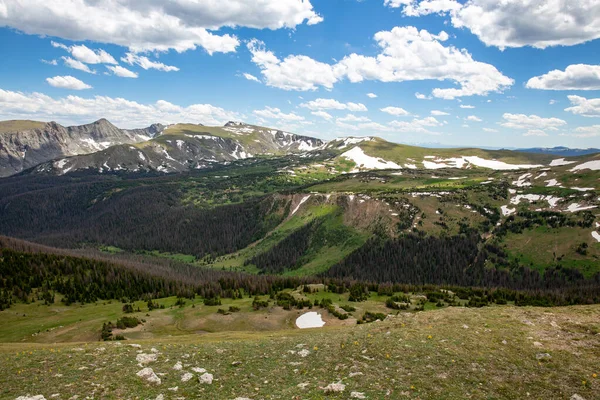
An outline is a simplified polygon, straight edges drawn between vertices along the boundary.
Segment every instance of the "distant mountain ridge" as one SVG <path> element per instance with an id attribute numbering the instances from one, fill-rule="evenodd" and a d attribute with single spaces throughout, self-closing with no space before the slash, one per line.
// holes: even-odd
<path id="1" fill-rule="evenodd" d="M 543 154 L 547 154 L 566 157 L 575 156 L 589 155 L 591 154 L 600 153 L 600 149 L 596 148 L 580 149 L 576 149 L 560 146 L 550 148 L 535 148 L 515 149 L 515 151 L 531 153 Z"/>
<path id="2" fill-rule="evenodd" d="M 98 152 L 114 145 L 136 143 L 148 140 L 160 134 L 165 127 L 158 123 L 146 128 L 127 130 L 118 128 L 105 119 L 101 119 L 90 124 L 65 127 L 55 122 L 21 121 L 0 121 L 0 177 L 12 175 L 45 162 L 62 157 Z"/>

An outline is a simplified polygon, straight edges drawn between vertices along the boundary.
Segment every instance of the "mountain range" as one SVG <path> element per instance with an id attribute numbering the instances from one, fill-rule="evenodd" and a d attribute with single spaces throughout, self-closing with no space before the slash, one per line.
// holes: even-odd
<path id="1" fill-rule="evenodd" d="M 392 143 L 377 137 L 345 137 L 326 142 L 320 139 L 298 135 L 275 129 L 231 121 L 222 126 L 205 126 L 201 124 L 181 123 L 170 125 L 155 124 L 143 129 L 119 129 L 104 118 L 90 124 L 66 127 L 55 122 L 17 121 L 0 121 L 0 176 L 9 176 L 26 170 L 30 173 L 63 174 L 79 171 L 89 171 L 103 173 L 119 171 L 173 173 L 199 169 L 243 159 L 295 155 L 319 158 L 315 165 L 332 174 L 382 169 L 486 168 L 496 170 L 513 170 L 549 166 L 557 155 L 565 156 L 588 154 L 564 148 L 550 149 L 530 149 L 531 151 L 490 150 L 474 148 L 426 148 Z"/>

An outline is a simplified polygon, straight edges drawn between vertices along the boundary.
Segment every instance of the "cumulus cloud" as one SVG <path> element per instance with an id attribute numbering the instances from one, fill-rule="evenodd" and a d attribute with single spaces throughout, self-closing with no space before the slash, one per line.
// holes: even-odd
<path id="1" fill-rule="evenodd" d="M 245 79 L 257 82 L 260 82 L 260 80 L 255 76 L 251 74 L 247 73 L 244 73 L 242 74 Z"/>
<path id="2" fill-rule="evenodd" d="M 434 116 L 444 116 L 451 115 L 448 113 L 443 111 L 437 110 L 431 110 L 430 114 Z"/>
<path id="3" fill-rule="evenodd" d="M 539 130 L 545 129 L 546 130 L 558 130 L 558 128 L 567 124 L 566 121 L 556 118 L 545 118 L 535 115 L 516 114 L 506 113 L 503 116 L 504 122 L 501 123 L 502 126 L 514 129 Z"/>
<path id="4" fill-rule="evenodd" d="M 440 127 L 444 125 L 444 124 L 433 117 L 425 117 L 427 118 L 420 119 L 416 118 L 411 121 L 393 121 L 389 124 L 395 132 L 410 133 L 418 133 L 433 134 L 435 135 L 440 134 L 432 131 L 428 128 L 435 127 Z"/>
<path id="5" fill-rule="evenodd" d="M 531 89 L 556 90 L 600 90 L 600 65 L 575 64 L 567 67 L 564 71 L 558 70 L 551 71 L 546 74 L 529 79 L 525 86 Z"/>
<path id="6" fill-rule="evenodd" d="M 366 80 L 375 80 L 385 82 L 397 82 L 421 80 L 449 81 L 459 87 L 437 88 L 431 92 L 434 97 L 449 99 L 465 96 L 478 95 L 486 95 L 491 92 L 499 92 L 511 86 L 515 82 L 510 78 L 506 77 L 492 65 L 473 60 L 472 56 L 464 49 L 458 49 L 452 46 L 444 46 L 443 42 L 448 39 L 448 35 L 443 31 L 436 35 L 413 27 L 396 27 L 389 31 L 382 31 L 375 34 L 374 38 L 380 49 L 380 53 L 374 57 L 353 53 L 334 64 L 323 63 L 302 55 L 291 55 L 282 60 L 270 51 L 266 50 L 264 43 L 255 39 L 247 44 L 252 56 L 252 61 L 261 68 L 261 73 L 265 76 L 267 85 L 287 90 L 316 90 L 319 86 L 330 89 L 340 80 L 346 79 L 354 83 Z"/>
<path id="7" fill-rule="evenodd" d="M 387 106 L 389 107 L 381 108 L 380 111 L 381 111 L 388 114 L 396 116 L 406 116 L 410 115 L 410 113 L 402 108 L 398 107 L 397 107 Z"/>
<path id="8" fill-rule="evenodd" d="M 267 106 L 262 110 L 254 110 L 253 113 L 258 116 L 264 118 L 277 120 L 288 121 L 301 121 L 305 120 L 305 118 L 296 114 L 292 112 L 287 114 L 282 112 L 279 108 L 275 108 Z"/>
<path id="9" fill-rule="evenodd" d="M 83 71 L 91 74 L 95 74 L 97 72 L 95 71 L 90 69 L 89 66 L 79 61 L 69 57 L 63 56 L 61 58 L 67 67 Z"/>
<path id="10" fill-rule="evenodd" d="M 49 60 L 41 59 L 40 61 L 43 63 L 54 66 L 58 65 L 58 61 L 55 59 Z"/>
<path id="11" fill-rule="evenodd" d="M 313 115 L 322 118 L 326 120 L 330 120 L 334 117 L 328 113 L 324 111 L 314 111 L 310 113 Z"/>
<path id="12" fill-rule="evenodd" d="M 122 98 L 116 98 L 105 96 L 97 96 L 85 98 L 72 95 L 60 98 L 54 98 L 42 93 L 27 93 L 17 92 L 0 89 L 0 119 L 19 119 L 54 120 L 64 124 L 78 124 L 87 123 L 102 118 L 106 118 L 120 127 L 125 128 L 143 127 L 157 122 L 168 124 L 185 121 L 198 122 L 209 125 L 220 125 L 230 120 L 238 120 L 242 118 L 237 114 L 209 104 L 193 104 L 186 107 L 173 104 L 164 100 L 160 100 L 153 104 L 144 104 Z"/>
<path id="13" fill-rule="evenodd" d="M 251 40 L 247 46 L 252 55 L 252 62 L 259 66 L 264 77 L 266 85 L 286 90 L 308 91 L 310 90 L 314 91 L 320 86 L 331 89 L 338 79 L 331 65 L 314 60 L 309 57 L 301 55 L 291 55 L 282 60 L 275 56 L 273 52 L 266 50 L 264 43 L 257 40 Z"/>
<path id="14" fill-rule="evenodd" d="M 110 64 L 114 65 L 118 63 L 112 56 L 103 49 L 99 49 L 93 50 L 84 45 L 79 45 L 67 46 L 61 43 L 51 41 L 51 45 L 54 47 L 63 49 L 70 53 L 75 59 L 83 63 L 90 64 Z"/>
<path id="15" fill-rule="evenodd" d="M 469 105 L 465 105 L 461 104 L 459 107 L 463 109 L 474 109 L 475 107 L 476 106 Z"/>
<path id="16" fill-rule="evenodd" d="M 419 16 L 437 13 L 450 15 L 452 25 L 456 28 L 467 28 L 488 46 L 495 46 L 500 48 L 532 46 L 538 48 L 545 48 L 551 46 L 565 46 L 574 45 L 600 38 L 600 3 L 595 0 L 484 0 L 470 0 L 462 3 L 455 0 L 384 0 L 384 4 L 392 8 L 400 8 L 405 16 Z"/>
<path id="17" fill-rule="evenodd" d="M 430 100 L 433 98 L 430 96 L 428 96 L 424 94 L 417 92 L 416 91 L 415 96 L 416 98 L 420 100 Z"/>
<path id="18" fill-rule="evenodd" d="M 376 94 L 372 93 L 367 93 L 367 96 L 370 98 L 377 98 L 378 96 Z"/>
<path id="19" fill-rule="evenodd" d="M 130 65 L 137 65 L 146 70 L 150 69 L 154 69 L 166 72 L 179 71 L 179 68 L 175 66 L 170 66 L 160 62 L 152 61 L 148 58 L 144 56 L 140 56 L 136 54 L 130 53 L 126 53 L 125 57 L 124 55 L 120 60 Z"/>
<path id="20" fill-rule="evenodd" d="M 348 114 L 344 117 L 340 117 L 335 121 L 342 122 L 370 122 L 370 119 L 367 117 L 360 117 L 356 116 L 353 114 Z"/>
<path id="21" fill-rule="evenodd" d="M 490 133 L 494 133 L 498 132 L 498 130 L 491 128 L 483 128 L 484 131 Z"/>
<path id="22" fill-rule="evenodd" d="M 454 0 L 423 0 L 419 1 L 415 0 L 384 0 L 384 5 L 394 8 L 398 8 L 402 7 L 402 12 L 408 16 L 419 16 L 432 14 L 434 13 L 439 14 L 453 11 L 457 11 L 461 9 L 462 5 Z"/>
<path id="23" fill-rule="evenodd" d="M 119 65 L 113 66 L 108 66 L 107 64 L 106 68 L 110 70 L 113 74 L 120 77 L 131 78 L 137 78 L 138 74 L 123 67 Z"/>
<path id="24" fill-rule="evenodd" d="M 472 115 L 471 115 L 466 118 L 467 121 L 478 122 L 482 122 L 482 118 L 481 120 L 479 117 Z"/>
<path id="25" fill-rule="evenodd" d="M 579 127 L 575 129 L 575 133 L 568 135 L 573 137 L 582 138 L 586 138 L 599 137 L 600 135 L 600 125 L 592 125 L 594 126 Z"/>
<path id="26" fill-rule="evenodd" d="M 356 103 L 350 102 L 346 103 L 342 103 L 334 99 L 319 98 L 315 100 L 300 104 L 300 107 L 307 108 L 311 110 L 324 110 L 328 109 L 335 110 L 346 110 L 354 112 L 361 112 L 368 111 L 367 107 L 361 103 Z"/>
<path id="27" fill-rule="evenodd" d="M 246 27 L 260 29 L 294 28 L 303 23 L 310 25 L 318 23 L 324 20 L 314 10 L 309 0 L 232 0 L 217 2 L 206 0 L 193 1 L 185 0 L 172 0 L 167 2 L 152 0 L 129 0 L 111 1 L 109 5 L 101 1 L 66 0 L 61 1 L 31 0 L 12 1 L 0 0 L 0 26 L 7 26 L 29 34 L 53 36 L 76 41 L 88 40 L 124 46 L 135 52 L 175 50 L 181 52 L 201 47 L 211 54 L 215 52 L 234 52 L 240 41 L 230 34 L 217 35 L 208 31 L 226 27 Z"/>
<path id="28" fill-rule="evenodd" d="M 76 78 L 72 76 L 56 76 L 51 78 L 47 78 L 46 80 L 50 85 L 54 87 L 75 90 L 80 90 L 89 89 L 93 87 Z"/>
<path id="29" fill-rule="evenodd" d="M 570 112 L 574 114 L 581 115 L 587 117 L 600 117 L 600 98 L 590 99 L 575 95 L 571 95 L 567 97 L 571 103 L 571 107 L 565 109 L 565 111 Z"/>
<path id="30" fill-rule="evenodd" d="M 530 46 L 542 49 L 551 46 L 565 46 L 574 45 L 600 38 L 600 3 L 596 0 L 508 0 L 504 1 L 492 0 L 470 0 L 462 8 L 452 11 L 451 23 L 455 28 L 467 28 L 488 46 L 495 46 L 501 48 Z"/>

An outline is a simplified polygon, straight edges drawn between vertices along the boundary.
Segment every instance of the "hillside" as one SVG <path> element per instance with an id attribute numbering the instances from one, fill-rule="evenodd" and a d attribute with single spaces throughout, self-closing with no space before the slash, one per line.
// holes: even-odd
<path id="1" fill-rule="evenodd" d="M 106 120 L 102 119 L 87 125 L 64 127 L 56 122 L 18 121 L 0 121 L 0 177 L 12 175 L 45 162 L 62 157 L 96 152 L 114 145 L 128 143 L 135 143 L 147 140 L 161 132 L 164 127 L 160 125 L 153 125 L 145 129 L 125 130 L 119 129 Z"/>
<path id="2" fill-rule="evenodd" d="M 314 150 L 324 143 L 319 139 L 296 135 L 282 131 L 235 122 L 229 122 L 221 127 L 211 127 L 193 124 L 179 124 L 171 125 L 164 129 L 160 135 L 150 140 L 131 145 L 112 146 L 102 151 L 81 156 L 65 158 L 40 165 L 35 169 L 34 173 L 46 173 L 63 174 L 83 170 L 89 170 L 101 173 L 121 171 L 132 172 L 149 172 L 172 173 L 207 168 L 220 163 L 228 163 L 236 160 L 257 157 L 286 155 Z"/>

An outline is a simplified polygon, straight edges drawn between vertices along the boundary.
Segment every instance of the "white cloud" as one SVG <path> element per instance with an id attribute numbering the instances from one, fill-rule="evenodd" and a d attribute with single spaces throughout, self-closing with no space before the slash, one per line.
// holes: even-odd
<path id="1" fill-rule="evenodd" d="M 569 65 L 564 71 L 558 70 L 551 71 L 546 74 L 529 79 L 525 86 L 531 89 L 556 90 L 600 90 L 600 65 L 574 64 L 576 65 Z"/>
<path id="2" fill-rule="evenodd" d="M 330 120 L 334 117 L 328 113 L 324 111 L 312 111 L 311 114 L 322 118 L 326 120 Z"/>
<path id="3" fill-rule="evenodd" d="M 260 82 L 260 80 L 255 76 L 248 73 L 243 73 L 243 76 L 245 79 L 257 82 Z"/>
<path id="4" fill-rule="evenodd" d="M 358 117 L 352 114 L 348 114 L 344 117 L 339 118 L 335 121 L 346 122 L 370 122 L 370 119 L 367 117 Z"/>
<path id="5" fill-rule="evenodd" d="M 294 28 L 306 22 L 309 26 L 323 20 L 314 10 L 309 0 L 230 0 L 218 2 L 205 0 L 200 1 L 180 0 L 163 1 L 149 0 L 125 0 L 105 2 L 101 1 L 66 0 L 61 1 L 31 0 L 12 1 L 0 0 L 3 9 L 0 13 L 0 26 L 7 26 L 29 34 L 53 36 L 76 41 L 88 40 L 125 46 L 135 52 L 176 50 L 180 52 L 202 47 L 209 53 L 235 51 L 240 41 L 234 36 L 227 34 L 219 36 L 208 31 L 226 27 L 246 27 L 260 29 Z"/>
<path id="6" fill-rule="evenodd" d="M 107 64 L 106 68 L 113 72 L 113 74 L 120 77 L 131 78 L 137 78 L 138 74 L 123 67 L 119 65 L 113 66 L 108 66 Z"/>
<path id="7" fill-rule="evenodd" d="M 333 88 L 334 83 L 338 80 L 331 65 L 316 61 L 309 57 L 301 55 L 288 56 L 283 61 L 276 57 L 273 52 L 266 50 L 263 42 L 257 40 L 253 40 L 248 43 L 248 48 L 252 55 L 252 62 L 259 66 L 268 86 L 274 87 L 286 90 L 294 90 L 303 91 L 316 90 L 320 86 L 330 89 Z"/>
<path id="8" fill-rule="evenodd" d="M 376 94 L 372 93 L 367 93 L 367 96 L 370 98 L 377 98 L 378 96 Z"/>
<path id="9" fill-rule="evenodd" d="M 89 89 L 93 87 L 76 78 L 72 76 L 56 76 L 51 78 L 47 78 L 46 80 L 51 86 L 61 88 L 75 90 Z"/>
<path id="10" fill-rule="evenodd" d="M 431 110 L 430 114 L 434 116 L 444 116 L 451 115 L 448 113 L 443 111 L 437 110 Z"/>
<path id="11" fill-rule="evenodd" d="M 524 132 L 523 136 L 534 136 L 543 137 L 548 136 L 548 134 L 542 130 L 538 129 L 530 129 L 532 130 L 528 130 L 525 134 Z"/>
<path id="12" fill-rule="evenodd" d="M 121 98 L 113 98 L 105 96 L 97 96 L 86 98 L 71 95 L 57 99 L 41 93 L 26 93 L 9 91 L 0 89 L 0 119 L 32 119 L 49 121 L 54 120 L 64 124 L 78 124 L 87 123 L 105 117 L 118 126 L 124 128 L 144 127 L 157 122 L 167 124 L 185 121 L 198 122 L 209 125 L 219 125 L 231 120 L 240 120 L 240 115 L 209 104 L 194 104 L 184 107 L 160 100 L 153 104 L 143 104 Z"/>
<path id="13" fill-rule="evenodd" d="M 443 31 L 437 35 L 411 27 L 396 27 L 389 31 L 382 31 L 375 34 L 374 38 L 380 48 L 380 53 L 375 57 L 351 54 L 334 64 L 323 63 L 302 55 L 291 55 L 282 60 L 272 52 L 265 49 L 264 43 L 257 40 L 250 41 L 248 47 L 252 55 L 252 61 L 260 67 L 268 85 L 287 90 L 315 90 L 320 86 L 330 90 L 335 83 L 345 78 L 354 83 L 366 80 L 375 80 L 385 82 L 397 82 L 421 80 L 449 81 L 460 86 L 449 88 L 437 88 L 432 91 L 434 97 L 452 99 L 463 96 L 486 95 L 491 92 L 499 92 L 510 86 L 515 82 L 501 73 L 492 65 L 475 61 L 466 50 L 443 46 L 442 42 L 448 39 L 448 35 Z"/>
<path id="14" fill-rule="evenodd" d="M 516 114 L 506 113 L 503 116 L 504 122 L 501 123 L 502 126 L 514 129 L 519 129 L 534 130 L 538 129 L 553 130 L 558 130 L 558 128 L 567 124 L 566 121 L 556 118 L 545 118 L 535 115 Z"/>
<path id="15" fill-rule="evenodd" d="M 95 71 L 90 69 L 89 66 L 77 60 L 73 59 L 69 57 L 65 56 L 61 57 L 65 65 L 71 68 L 83 71 L 89 73 L 93 74 L 97 73 Z"/>
<path id="16" fill-rule="evenodd" d="M 567 97 L 571 103 L 571 107 L 565 109 L 565 111 L 570 112 L 574 114 L 581 115 L 587 117 L 600 117 L 600 98 L 590 99 L 574 95 L 571 95 Z"/>
<path id="17" fill-rule="evenodd" d="M 166 72 L 179 71 L 179 68 L 175 66 L 170 66 L 156 61 L 152 61 L 146 57 L 131 53 L 126 53 L 126 55 L 120 60 L 130 65 L 137 65 L 146 70 L 150 69 L 154 69 Z"/>
<path id="18" fill-rule="evenodd" d="M 483 128 L 484 131 L 490 133 L 494 133 L 498 132 L 498 130 L 491 128 Z"/>
<path id="19" fill-rule="evenodd" d="M 41 59 L 41 62 L 46 64 L 55 66 L 58 65 L 58 61 L 55 59 L 49 60 Z"/>
<path id="20" fill-rule="evenodd" d="M 384 4 L 392 8 L 396 8 L 403 7 L 402 12 L 408 16 L 418 16 L 427 15 L 435 13 L 444 13 L 458 10 L 463 6 L 455 0 L 419 0 L 421 1 L 413 0 L 384 0 Z"/>
<path id="21" fill-rule="evenodd" d="M 51 41 L 51 45 L 54 47 L 63 49 L 70 53 L 75 59 L 83 63 L 90 64 L 107 64 L 116 65 L 117 61 L 109 54 L 105 50 L 101 49 L 93 50 L 84 45 L 79 45 L 67 46 L 61 43 Z"/>
<path id="22" fill-rule="evenodd" d="M 466 120 L 474 122 L 482 122 L 482 118 L 481 120 L 480 118 L 476 116 L 471 115 L 467 117 Z"/>
<path id="23" fill-rule="evenodd" d="M 452 12 L 452 25 L 457 28 L 467 28 L 488 46 L 495 46 L 501 48 L 531 46 L 538 48 L 545 48 L 551 46 L 564 46 L 573 45 L 600 38 L 600 3 L 596 0 L 578 0 L 574 1 L 564 0 L 470 0 L 459 10 Z"/>
<path id="24" fill-rule="evenodd" d="M 579 127 L 575 129 L 575 133 L 571 135 L 568 136 L 571 136 L 580 138 L 584 138 L 599 137 L 600 135 L 600 125 L 592 125 L 594 126 Z"/>
<path id="25" fill-rule="evenodd" d="M 377 32 L 374 37 L 381 50 L 380 54 L 375 57 L 371 57 L 354 54 L 345 57 L 335 66 L 336 74 L 347 77 L 351 82 L 360 82 L 364 80 L 377 80 L 385 82 L 396 82 L 420 80 L 447 80 L 459 86 L 458 88 L 436 88 L 431 92 L 434 97 L 449 99 L 465 96 L 478 95 L 486 95 L 491 92 L 499 92 L 510 86 L 515 82 L 501 73 L 492 65 L 475 61 L 467 51 L 458 49 L 452 46 L 445 47 L 442 43 L 449 38 L 445 31 L 437 35 L 410 27 L 396 27 L 389 31 Z"/>
<path id="26" fill-rule="evenodd" d="M 553 99 L 552 98 L 549 102 L 549 105 L 553 105 L 557 103 L 557 100 Z"/>
<path id="27" fill-rule="evenodd" d="M 282 112 L 279 108 L 275 108 L 267 106 L 262 110 L 254 110 L 253 113 L 258 116 L 263 118 L 279 120 L 288 121 L 303 121 L 305 118 L 294 113 L 287 114 Z"/>
<path id="28" fill-rule="evenodd" d="M 476 106 L 469 105 L 465 105 L 461 104 L 459 107 L 463 109 L 474 109 L 475 107 Z"/>
<path id="29" fill-rule="evenodd" d="M 387 106 L 389 107 L 381 108 L 380 111 L 381 111 L 388 114 L 396 116 L 407 116 L 411 114 L 402 108 L 398 107 Z"/>
<path id="30" fill-rule="evenodd" d="M 329 99 L 319 98 L 315 100 L 300 104 L 300 107 L 307 108 L 311 110 L 324 110 L 328 109 L 339 110 L 346 110 L 354 112 L 359 112 L 368 111 L 367 107 L 361 103 L 356 103 L 350 102 L 346 103 L 342 103 L 334 99 Z"/>
<path id="31" fill-rule="evenodd" d="M 425 117 L 427 118 L 420 119 L 416 118 L 409 122 L 405 121 L 393 121 L 389 124 L 396 132 L 409 133 L 418 133 L 433 134 L 435 135 L 440 133 L 432 132 L 427 128 L 434 127 L 440 127 L 444 124 L 433 117 Z"/>
<path id="32" fill-rule="evenodd" d="M 416 91 L 415 96 L 416 98 L 420 100 L 430 100 L 433 98 L 430 96 L 428 96 L 424 94 L 417 92 Z"/>

